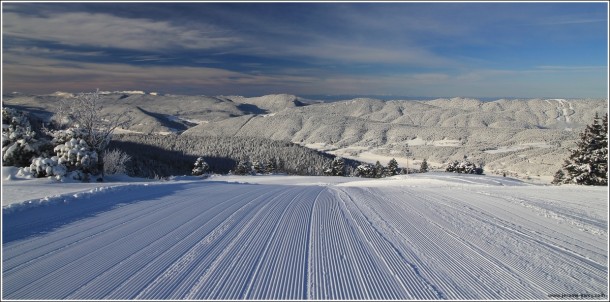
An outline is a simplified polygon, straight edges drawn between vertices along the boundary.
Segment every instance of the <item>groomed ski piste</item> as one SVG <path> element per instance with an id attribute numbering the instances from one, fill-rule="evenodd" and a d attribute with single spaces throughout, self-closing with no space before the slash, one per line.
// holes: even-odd
<path id="1" fill-rule="evenodd" d="M 343 177 L 258 176 L 214 176 L 205 180 L 187 177 L 161 182 L 128 182 L 96 184 L 64 184 L 43 180 L 3 179 L 3 197 L 16 200 L 3 200 L 2 299 L 152 299 L 201 299 L 314 300 L 527 299 L 607 299 L 608 292 L 608 187 L 558 186 L 534 185 L 507 178 L 443 173 L 424 173 L 373 180 Z M 31 182 L 33 188 L 57 188 L 48 196 L 27 200 L 14 193 Z"/>

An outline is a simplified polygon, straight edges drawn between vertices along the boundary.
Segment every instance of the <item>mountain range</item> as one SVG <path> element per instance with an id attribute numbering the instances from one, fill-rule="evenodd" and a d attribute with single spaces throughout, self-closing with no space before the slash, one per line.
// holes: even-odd
<path id="1" fill-rule="evenodd" d="M 258 137 L 292 142 L 345 157 L 373 162 L 379 159 L 384 164 L 394 156 L 402 166 L 416 167 L 425 158 L 433 168 L 441 168 L 444 163 L 465 157 L 474 162 L 485 166 L 486 173 L 510 175 L 525 178 L 550 177 L 561 165 L 586 125 L 592 122 L 595 114 L 603 115 L 608 109 L 608 99 L 504 99 L 485 101 L 469 98 L 446 98 L 430 100 L 383 100 L 363 98 L 325 103 L 287 94 L 268 95 L 257 97 L 227 96 L 188 96 L 121 92 L 100 94 L 106 112 L 130 111 L 133 117 L 131 125 L 120 132 L 159 133 L 177 133 L 181 135 Z M 61 98 L 75 96 L 70 93 L 59 92 L 48 95 L 7 94 L 3 96 L 3 105 L 27 111 L 48 121 Z"/>

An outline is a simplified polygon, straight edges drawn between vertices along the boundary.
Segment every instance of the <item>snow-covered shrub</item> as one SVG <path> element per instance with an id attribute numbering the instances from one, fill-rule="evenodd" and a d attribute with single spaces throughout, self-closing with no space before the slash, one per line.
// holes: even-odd
<path id="1" fill-rule="evenodd" d="M 12 108 L 2 108 L 2 149 L 3 155 L 2 157 L 3 165 L 26 166 L 30 163 L 31 159 L 41 154 L 45 143 L 36 139 L 36 132 L 32 130 L 30 122 L 25 114 Z"/>
<path id="2" fill-rule="evenodd" d="M 23 166 L 27 164 L 30 160 L 36 153 L 36 147 L 32 142 L 25 139 L 20 139 L 16 141 L 3 146 L 3 165 L 10 166 L 10 165 L 19 166 Z"/>
<path id="3" fill-rule="evenodd" d="M 30 164 L 18 172 L 23 176 L 40 177 L 46 177 L 55 176 L 58 180 L 67 177 L 79 180 L 88 180 L 90 175 L 99 173 L 98 164 L 98 156 L 97 152 L 92 150 L 82 138 L 77 138 L 82 132 L 78 129 L 68 129 L 49 133 L 53 135 L 51 143 L 57 145 L 52 149 L 56 156 L 41 156 L 32 159 Z"/>
<path id="4" fill-rule="evenodd" d="M 483 168 L 481 167 L 477 167 L 476 164 L 475 164 L 471 162 L 466 159 L 465 158 L 462 162 L 456 160 L 453 162 L 448 163 L 446 170 L 446 172 L 462 173 L 467 174 L 483 174 Z"/>
<path id="5" fill-rule="evenodd" d="M 73 138 L 66 143 L 56 146 L 54 149 L 58 158 L 58 163 L 64 165 L 69 171 L 80 170 L 85 173 L 96 174 L 99 172 L 98 165 L 98 156 L 97 152 L 91 149 L 84 139 L 79 139 Z"/>
<path id="6" fill-rule="evenodd" d="M 20 175 L 31 175 L 35 177 L 57 176 L 59 178 L 63 177 L 67 173 L 67 169 L 64 165 L 59 163 L 59 158 L 56 156 L 50 158 L 46 158 L 40 157 L 33 159 L 31 165 L 20 170 Z"/>
<path id="7" fill-rule="evenodd" d="M 52 142 L 55 146 L 68 142 L 74 138 L 79 140 L 84 139 L 87 135 L 86 130 L 82 128 L 74 127 L 76 128 L 71 128 L 60 130 L 53 131 L 50 133 L 53 137 Z"/>
<path id="8" fill-rule="evenodd" d="M 192 170 L 192 175 L 198 176 L 201 175 L 205 174 L 209 169 L 209 165 L 205 161 L 203 157 L 198 157 L 194 165 L 194 167 Z"/>
<path id="9" fill-rule="evenodd" d="M 104 174 L 107 175 L 126 174 L 126 164 L 131 158 L 129 155 L 122 151 L 117 149 L 110 151 L 105 151 L 103 154 L 103 166 Z"/>

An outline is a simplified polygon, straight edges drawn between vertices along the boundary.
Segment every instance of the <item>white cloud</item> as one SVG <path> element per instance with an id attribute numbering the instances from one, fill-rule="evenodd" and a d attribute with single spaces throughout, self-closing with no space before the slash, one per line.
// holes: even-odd
<path id="1" fill-rule="evenodd" d="M 10 47 L 5 46 L 3 50 L 5 56 L 9 56 L 13 54 L 28 54 L 32 56 L 81 56 L 92 57 L 101 56 L 107 54 L 103 51 L 74 51 L 63 49 L 54 49 L 45 47 L 37 46 L 20 46 Z"/>
<path id="2" fill-rule="evenodd" d="M 176 89 L 186 88 L 191 89 L 207 89 L 231 91 L 244 91 L 243 87 L 280 87 L 288 85 L 305 85 L 315 79 L 307 76 L 281 75 L 256 75 L 232 71 L 218 68 L 177 66 L 136 66 L 127 64 L 111 63 L 86 63 L 22 55 L 12 54 L 10 62 L 4 64 L 4 87 L 17 91 L 41 93 L 59 90 L 72 91 L 80 91 L 98 88 L 105 90 L 131 90 L 135 89 L 154 90 L 165 89 L 174 93 Z"/>
<path id="3" fill-rule="evenodd" d="M 223 47 L 239 42 L 237 38 L 230 36 L 228 32 L 215 26 L 202 24 L 189 28 L 172 24 L 166 21 L 157 21 L 140 18 L 128 19 L 107 14 L 79 12 L 75 13 L 63 13 L 45 17 L 39 16 L 20 15 L 16 13 L 6 12 L 3 16 L 3 32 L 6 36 L 55 42 L 68 45 L 123 48 L 125 49 L 150 50 L 169 49 L 173 47 L 178 47 L 196 49 L 207 49 Z"/>
<path id="4" fill-rule="evenodd" d="M 319 41 L 306 45 L 288 45 L 283 50 L 284 52 L 294 56 L 310 57 L 323 60 L 328 60 L 346 63 L 374 63 L 426 66 L 441 66 L 446 67 L 453 66 L 456 64 L 447 58 L 438 56 L 424 49 L 412 47 L 403 47 L 400 49 L 395 49 L 378 46 L 365 46 L 355 43 L 342 43 L 335 41 Z"/>
<path id="5" fill-rule="evenodd" d="M 571 66 L 549 65 L 545 65 L 543 66 L 536 66 L 537 69 L 545 71 L 589 71 L 602 70 L 606 70 L 609 68 L 606 66 Z"/>
<path id="6" fill-rule="evenodd" d="M 99 88 L 105 90 L 132 90 L 165 91 L 173 93 L 222 94 L 255 94 L 282 93 L 305 94 L 386 94 L 422 96 L 506 96 L 543 97 L 551 95 L 563 97 L 597 97 L 607 91 L 607 73 L 605 68 L 584 69 L 577 73 L 570 69 L 559 66 L 546 66 L 525 70 L 479 69 L 445 72 L 427 72 L 377 75 L 330 72 L 323 68 L 313 68 L 301 69 L 295 68 L 277 69 L 272 72 L 251 73 L 239 72 L 218 68 L 178 66 L 136 66 L 128 64 L 94 63 L 75 62 L 64 59 L 50 58 L 36 54 L 9 52 L 4 56 L 3 85 L 5 90 L 38 93 L 49 93 L 57 90 L 79 92 Z"/>

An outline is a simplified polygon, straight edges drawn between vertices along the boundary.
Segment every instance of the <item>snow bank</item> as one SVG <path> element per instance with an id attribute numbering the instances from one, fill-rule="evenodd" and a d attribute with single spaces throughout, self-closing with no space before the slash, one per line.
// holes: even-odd
<path id="1" fill-rule="evenodd" d="M 66 178 L 61 182 L 52 177 L 44 178 L 35 178 L 18 176 L 18 167 L 2 167 L 2 203 L 3 209 L 8 209 L 8 207 L 17 207 L 22 203 L 30 206 L 46 202 L 60 196 L 69 195 L 80 192 L 87 192 L 91 190 L 97 190 L 104 191 L 100 188 L 113 188 L 122 186 L 146 183 L 156 183 L 149 179 L 128 177 L 127 175 L 112 175 L 105 178 L 106 182 L 100 183 L 96 182 L 84 183 L 83 182 Z"/>
<path id="2" fill-rule="evenodd" d="M 19 202 L 10 203 L 2 208 L 4 214 L 9 214 L 34 207 L 64 203 L 68 203 L 90 199 L 95 196 L 97 198 L 102 198 L 106 195 L 113 194 L 120 194 L 150 185 L 146 183 L 144 184 L 129 184 L 109 186 L 100 186 L 87 190 L 54 195 L 50 195 L 40 198 L 36 198 Z"/>

